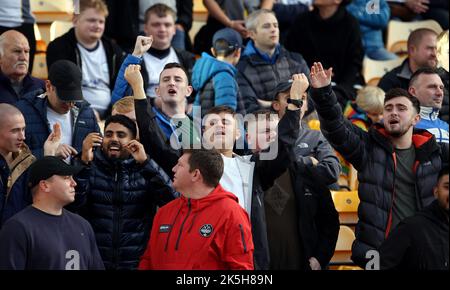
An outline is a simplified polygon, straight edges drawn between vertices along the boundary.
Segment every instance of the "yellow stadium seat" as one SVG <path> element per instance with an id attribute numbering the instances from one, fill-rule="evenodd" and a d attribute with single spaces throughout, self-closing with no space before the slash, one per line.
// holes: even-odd
<path id="1" fill-rule="evenodd" d="M 32 76 L 45 80 L 48 78 L 48 73 L 46 59 L 46 54 L 44 53 L 36 53 L 34 57 L 34 60 L 32 72 Z"/>
<path id="2" fill-rule="evenodd" d="M 73 23 L 70 21 L 55 21 L 51 24 L 50 29 L 50 41 L 52 41 L 56 38 L 64 34 L 68 31 L 73 27 Z"/>
<path id="3" fill-rule="evenodd" d="M 355 235 L 353 231 L 350 227 L 341 225 L 339 231 L 338 239 L 336 245 L 334 254 L 329 264 L 352 264 L 351 256 L 351 252 L 352 244 L 355 239 Z"/>
<path id="4" fill-rule="evenodd" d="M 359 199 L 357 191 L 331 191 L 333 200 L 335 207 L 339 214 L 339 219 L 341 224 L 350 225 L 355 225 L 358 220 L 358 215 L 357 213 L 360 200 Z"/>
<path id="5" fill-rule="evenodd" d="M 36 12 L 58 12 L 73 13 L 74 11 L 74 1 L 72 0 L 31 0 L 30 3 L 31 11 Z"/>
<path id="6" fill-rule="evenodd" d="M 379 81 L 385 74 L 401 64 L 406 57 L 400 57 L 396 59 L 392 60 L 384 60 L 386 61 L 375 60 L 365 57 L 363 61 L 363 75 L 367 85 L 372 85 L 377 86 Z"/>
<path id="7" fill-rule="evenodd" d="M 407 40 L 411 32 L 419 28 L 428 28 L 434 30 L 438 34 L 442 32 L 443 30 L 439 23 L 433 20 L 429 20 L 406 22 L 394 20 L 390 20 L 388 24 L 387 31 L 387 35 L 386 48 L 387 50 L 398 54 L 407 53 Z"/>

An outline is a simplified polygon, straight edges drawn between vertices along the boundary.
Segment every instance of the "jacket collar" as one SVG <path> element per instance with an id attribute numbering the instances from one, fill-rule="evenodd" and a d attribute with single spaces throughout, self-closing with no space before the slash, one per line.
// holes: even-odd
<path id="1" fill-rule="evenodd" d="M 431 107 L 420 106 L 420 113 L 421 119 L 436 121 L 438 118 L 439 113 L 439 109 Z"/>
<path id="2" fill-rule="evenodd" d="M 400 70 L 397 74 L 397 77 L 400 78 L 409 80 L 411 78 L 412 74 L 412 72 L 409 65 L 409 58 L 407 58 L 402 62 Z"/>
<path id="3" fill-rule="evenodd" d="M 416 160 L 420 162 L 424 162 L 429 159 L 429 156 L 440 150 L 440 146 L 436 143 L 434 135 L 426 130 L 414 128 L 412 139 L 412 142 L 415 148 L 416 154 Z M 369 131 L 370 133 L 378 144 L 391 154 L 395 151 L 393 145 L 388 138 L 388 134 L 382 124 L 378 123 L 372 126 Z"/>

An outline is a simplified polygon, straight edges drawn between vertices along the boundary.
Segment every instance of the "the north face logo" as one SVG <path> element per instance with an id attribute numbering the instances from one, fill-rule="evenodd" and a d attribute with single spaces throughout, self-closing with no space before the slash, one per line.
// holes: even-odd
<path id="1" fill-rule="evenodd" d="M 204 237 L 209 237 L 212 233 L 213 232 L 213 228 L 211 224 L 206 224 L 202 226 L 199 231 L 200 235 Z"/>

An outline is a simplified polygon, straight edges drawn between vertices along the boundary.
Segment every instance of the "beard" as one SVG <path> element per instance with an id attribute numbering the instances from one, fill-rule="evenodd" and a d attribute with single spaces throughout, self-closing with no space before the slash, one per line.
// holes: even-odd
<path id="1" fill-rule="evenodd" d="M 387 128 L 387 131 L 392 137 L 397 138 L 401 137 L 406 134 L 413 125 L 411 123 L 405 127 L 401 127 L 398 129 L 394 130 L 390 130 L 388 126 Z"/>

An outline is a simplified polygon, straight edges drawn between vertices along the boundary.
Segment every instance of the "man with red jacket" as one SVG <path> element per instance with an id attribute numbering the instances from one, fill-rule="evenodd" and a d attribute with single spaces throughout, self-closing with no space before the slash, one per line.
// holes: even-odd
<path id="1" fill-rule="evenodd" d="M 233 194 L 224 190 L 219 183 L 224 167 L 221 154 L 214 150 L 199 149 L 186 151 L 179 159 L 177 165 L 173 168 L 174 176 L 173 185 L 174 189 L 181 193 L 182 197 L 175 200 L 162 207 L 157 213 L 154 220 L 150 241 L 139 265 L 139 269 L 150 270 L 254 270 L 253 257 L 254 246 L 252 240 L 251 227 L 248 215 L 244 209 L 239 205 L 237 197 Z"/>

